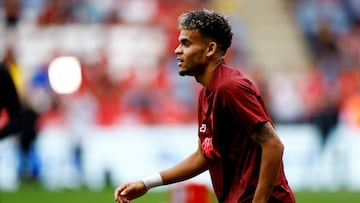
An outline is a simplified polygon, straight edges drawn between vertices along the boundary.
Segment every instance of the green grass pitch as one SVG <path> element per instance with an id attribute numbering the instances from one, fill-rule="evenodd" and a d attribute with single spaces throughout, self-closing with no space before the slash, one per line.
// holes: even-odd
<path id="1" fill-rule="evenodd" d="M 86 189 L 76 190 L 66 190 L 51 192 L 44 189 L 37 184 L 27 184 L 22 186 L 17 192 L 8 192 L 0 191 L 0 203 L 23 203 L 25 202 L 38 203 L 101 203 L 114 202 L 113 197 L 113 188 L 109 187 L 108 188 L 98 192 L 90 191 Z M 297 203 L 360 203 L 360 192 L 352 192 L 344 190 L 333 192 L 324 191 L 322 192 L 314 192 L 304 191 L 295 193 L 297 201 Z M 132 203 L 168 203 L 168 192 L 151 191 L 144 196 L 136 200 L 133 200 Z M 215 199 L 210 203 L 217 203 Z"/>

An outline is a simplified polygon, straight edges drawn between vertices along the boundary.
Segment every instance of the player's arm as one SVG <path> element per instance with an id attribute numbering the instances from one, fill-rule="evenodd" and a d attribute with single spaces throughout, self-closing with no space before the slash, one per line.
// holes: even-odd
<path id="1" fill-rule="evenodd" d="M 184 160 L 173 167 L 169 169 L 163 171 L 158 174 L 153 175 L 137 181 L 123 184 L 116 189 L 114 195 L 115 201 L 118 201 L 120 203 L 127 203 L 131 200 L 139 197 L 143 195 L 150 189 L 153 187 L 179 182 L 193 177 L 207 170 L 206 158 L 203 156 L 201 145 L 199 140 L 198 149 Z"/>
<path id="2" fill-rule="evenodd" d="M 205 156 L 203 155 L 200 141 L 199 139 L 198 149 L 192 154 L 184 160 L 173 167 L 160 173 L 161 176 L 163 181 L 163 184 L 169 184 L 186 180 L 195 176 L 207 170 L 207 165 Z"/>
<path id="3" fill-rule="evenodd" d="M 272 126 L 269 122 L 265 122 L 257 125 L 251 135 L 252 139 L 261 146 L 262 151 L 261 156 L 261 163 L 260 168 L 259 179 L 257 187 L 254 196 L 253 203 L 257 203 L 261 202 L 263 203 L 267 202 L 272 192 L 274 186 L 277 180 L 281 164 L 284 148 L 283 144 Z"/>

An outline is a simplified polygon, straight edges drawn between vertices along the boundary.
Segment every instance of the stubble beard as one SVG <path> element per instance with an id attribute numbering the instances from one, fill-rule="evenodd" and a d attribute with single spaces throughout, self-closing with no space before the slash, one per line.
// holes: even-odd
<path id="1" fill-rule="evenodd" d="M 180 69 L 178 73 L 181 76 L 195 76 L 193 77 L 203 74 L 204 70 L 203 65 L 201 65 L 187 69 Z"/>
<path id="2" fill-rule="evenodd" d="M 185 72 L 187 71 L 180 71 L 177 73 L 181 76 L 184 76 L 189 75 Z"/>
<path id="3" fill-rule="evenodd" d="M 185 69 L 180 68 L 182 67 L 177 67 L 179 68 L 178 74 L 181 76 L 184 76 L 189 75 L 189 70 Z"/>

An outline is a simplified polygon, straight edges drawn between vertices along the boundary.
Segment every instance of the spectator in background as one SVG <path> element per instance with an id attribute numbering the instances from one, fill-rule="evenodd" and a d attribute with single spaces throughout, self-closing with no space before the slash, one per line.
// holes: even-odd
<path id="1" fill-rule="evenodd" d="M 340 37 L 337 44 L 342 55 L 343 61 L 345 68 L 350 69 L 355 69 L 360 66 L 360 17 L 358 20 L 354 21 L 354 23 L 348 32 Z"/>
<path id="2" fill-rule="evenodd" d="M 19 0 L 4 0 L 4 4 L 5 20 L 5 24 L 7 28 L 12 28 L 16 26 L 19 21 L 21 13 L 21 1 Z"/>
<path id="3" fill-rule="evenodd" d="M 72 1 L 56 0 L 52 0 L 50 1 L 46 1 L 45 5 L 41 12 L 38 16 L 38 24 L 41 25 L 48 25 L 65 24 L 73 21 L 74 19 L 72 15 Z"/>
<path id="4" fill-rule="evenodd" d="M 90 23 L 95 23 L 102 22 L 104 17 L 101 15 L 103 15 L 99 9 L 94 3 L 93 1 L 89 0 L 76 0 L 71 7 L 72 13 L 72 14 L 74 17 L 74 21 L 77 22 L 85 24 Z"/>
<path id="5" fill-rule="evenodd" d="M 346 9 L 349 17 L 352 22 L 355 23 L 360 20 L 360 1 L 356 0 L 344 0 L 342 1 L 344 5 L 344 6 Z"/>
<path id="6" fill-rule="evenodd" d="M 299 0 L 294 3 L 294 8 L 295 16 L 298 22 L 298 24 L 302 30 L 306 39 L 308 43 L 309 49 L 316 59 L 318 52 L 319 37 L 319 33 L 323 32 L 324 24 L 326 24 L 326 28 L 330 35 L 338 35 L 342 33 L 346 32 L 350 25 L 350 22 L 346 15 L 346 11 L 341 1 L 337 0 L 322 1 L 324 0 Z"/>

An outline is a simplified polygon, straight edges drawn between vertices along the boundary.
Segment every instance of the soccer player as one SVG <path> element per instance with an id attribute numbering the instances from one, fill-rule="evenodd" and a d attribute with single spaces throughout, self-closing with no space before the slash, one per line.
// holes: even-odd
<path id="1" fill-rule="evenodd" d="M 171 168 L 137 181 L 125 183 L 116 188 L 114 195 L 115 200 L 121 203 L 126 203 L 135 198 L 142 196 L 151 188 L 162 185 L 170 184 L 189 179 L 209 169 L 216 197 L 220 203 L 263 203 L 267 202 L 280 203 L 295 203 L 294 195 L 288 184 L 284 171 L 282 158 L 284 147 L 275 130 L 260 93 L 253 83 L 238 71 L 226 65 L 224 61 L 226 51 L 230 47 L 233 34 L 229 22 L 222 14 L 208 10 L 197 10 L 182 14 L 179 18 L 179 44 L 175 51 L 178 62 L 180 76 L 193 76 L 203 87 L 199 95 L 198 118 L 198 149 L 181 162 Z"/>
<path id="2" fill-rule="evenodd" d="M 0 62 L 0 118 L 5 115 L 2 112 L 4 108 L 9 118 L 7 122 L 4 126 L 0 128 L 0 139 L 8 136 L 12 134 L 17 133 L 21 130 L 21 106 L 17 91 L 14 83 L 6 65 L 2 62 Z"/>

